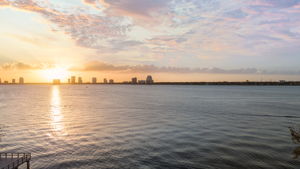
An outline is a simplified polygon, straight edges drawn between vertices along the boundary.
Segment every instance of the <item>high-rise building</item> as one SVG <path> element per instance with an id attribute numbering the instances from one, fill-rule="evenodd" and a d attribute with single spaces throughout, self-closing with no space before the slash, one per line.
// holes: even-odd
<path id="1" fill-rule="evenodd" d="M 73 76 L 71 78 L 71 84 L 75 84 L 76 82 L 76 78 L 77 77 Z"/>
<path id="2" fill-rule="evenodd" d="M 94 77 L 92 79 L 92 84 L 96 84 L 97 83 L 97 79 L 98 78 Z"/>
<path id="3" fill-rule="evenodd" d="M 78 77 L 78 83 L 81 84 L 83 83 L 82 78 L 83 77 Z"/>
<path id="4" fill-rule="evenodd" d="M 12 84 L 15 84 L 16 82 L 16 80 L 14 79 L 12 79 Z"/>
<path id="5" fill-rule="evenodd" d="M 21 77 L 19 79 L 19 84 L 24 84 L 24 79 L 25 78 Z"/>
<path id="6" fill-rule="evenodd" d="M 146 84 L 153 84 L 154 82 L 151 75 L 148 75 L 146 79 Z"/>
<path id="7" fill-rule="evenodd" d="M 132 84 L 137 84 L 137 78 L 135 77 L 133 77 L 131 81 Z"/>
<path id="8" fill-rule="evenodd" d="M 110 84 L 113 84 L 114 82 L 113 78 L 112 80 L 111 78 L 109 81 Z"/>
<path id="9" fill-rule="evenodd" d="M 103 83 L 106 84 L 108 83 L 107 79 L 105 78 L 104 77 Z"/>
<path id="10" fill-rule="evenodd" d="M 58 85 L 56 84 L 60 84 L 60 79 L 53 79 L 53 84 Z"/>

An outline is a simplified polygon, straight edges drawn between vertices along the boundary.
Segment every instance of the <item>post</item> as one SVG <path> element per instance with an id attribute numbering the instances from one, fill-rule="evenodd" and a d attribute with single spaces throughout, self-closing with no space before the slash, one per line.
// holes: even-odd
<path id="1" fill-rule="evenodd" d="M 27 161 L 27 169 L 30 169 L 30 161 Z"/>

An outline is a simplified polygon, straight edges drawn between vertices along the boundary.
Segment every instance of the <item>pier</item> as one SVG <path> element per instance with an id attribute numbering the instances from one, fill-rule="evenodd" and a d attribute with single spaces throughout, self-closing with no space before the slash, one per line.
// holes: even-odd
<path id="1" fill-rule="evenodd" d="M 0 153 L 0 169 L 18 169 L 18 167 L 25 163 L 27 163 L 27 169 L 30 169 L 30 165 L 31 155 L 30 153 Z"/>

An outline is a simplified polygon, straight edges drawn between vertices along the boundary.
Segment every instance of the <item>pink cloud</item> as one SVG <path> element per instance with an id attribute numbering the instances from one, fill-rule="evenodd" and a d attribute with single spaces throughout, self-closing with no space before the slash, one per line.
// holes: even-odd
<path id="1" fill-rule="evenodd" d="M 262 0 L 253 0 L 246 2 L 250 5 L 257 6 L 262 6 L 269 7 L 273 6 L 272 3 Z"/>
<path id="2" fill-rule="evenodd" d="M 97 42 L 100 40 L 109 37 L 109 38 L 122 36 L 128 29 L 128 25 L 124 25 L 118 24 L 122 21 L 121 18 L 114 17 L 114 18 L 109 17 L 105 17 L 93 14 L 84 13 L 80 13 L 74 14 L 65 12 L 61 12 L 50 7 L 42 7 L 38 4 L 31 0 L 22 0 L 10 1 L 0 0 L 0 6 L 10 6 L 16 9 L 22 10 L 39 13 L 45 18 L 58 26 L 58 28 L 64 31 L 65 33 L 70 35 L 79 45 L 87 47 L 96 48 L 102 45 Z"/>
<path id="3" fill-rule="evenodd" d="M 150 17 L 152 12 L 154 12 L 164 8 L 167 7 L 169 0 L 121 0 L 117 1 L 111 0 L 101 0 L 102 4 L 107 5 L 105 6 L 109 5 L 109 8 L 112 10 L 122 11 L 128 14 L 137 15 L 148 17 Z"/>
<path id="4" fill-rule="evenodd" d="M 6 0 L 0 0 L 0 6 L 5 6 L 9 5 L 9 2 Z"/>

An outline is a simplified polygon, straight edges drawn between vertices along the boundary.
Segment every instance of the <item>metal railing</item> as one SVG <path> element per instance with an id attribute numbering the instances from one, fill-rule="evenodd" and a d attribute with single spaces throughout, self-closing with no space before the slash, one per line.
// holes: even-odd
<path id="1" fill-rule="evenodd" d="M 0 153 L 0 160 L 4 159 L 8 160 L 6 159 L 11 159 L 11 162 L 7 164 L 8 165 L 1 168 L 2 169 L 14 169 L 22 164 L 26 162 L 29 162 L 31 158 L 31 153 Z"/>

